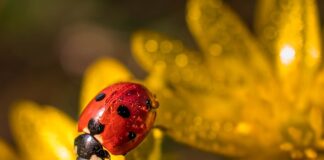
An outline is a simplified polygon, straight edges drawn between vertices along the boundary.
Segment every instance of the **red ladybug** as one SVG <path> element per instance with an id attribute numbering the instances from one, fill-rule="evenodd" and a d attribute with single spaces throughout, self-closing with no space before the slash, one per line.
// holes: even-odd
<path id="1" fill-rule="evenodd" d="M 106 149 L 111 153 L 117 155 L 123 155 L 125 154 L 137 146 L 145 137 L 153 125 L 156 115 L 155 109 L 158 108 L 158 103 L 152 93 L 151 93 L 143 86 L 137 83 L 123 82 L 111 85 L 99 92 L 95 98 L 91 100 L 82 113 L 79 119 L 78 127 L 78 131 L 84 133 L 76 138 L 74 143 L 77 151 L 78 157 L 77 159 L 89 159 L 95 156 L 103 159 L 105 158 L 109 158 L 109 153 L 104 149 Z"/>

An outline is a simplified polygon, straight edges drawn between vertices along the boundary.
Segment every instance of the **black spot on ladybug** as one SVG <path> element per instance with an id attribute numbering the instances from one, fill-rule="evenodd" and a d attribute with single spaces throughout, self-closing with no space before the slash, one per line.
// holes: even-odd
<path id="1" fill-rule="evenodd" d="M 120 105 L 117 110 L 118 114 L 119 115 L 124 118 L 129 118 L 130 117 L 130 113 L 128 108 L 126 106 Z"/>
<path id="2" fill-rule="evenodd" d="M 99 120 L 92 119 L 88 122 L 88 128 L 90 132 L 91 135 L 100 134 L 102 131 L 103 133 L 104 127 L 105 126 L 98 121 Z"/>
<path id="3" fill-rule="evenodd" d="M 96 102 L 97 101 L 100 101 L 104 99 L 106 95 L 104 94 L 106 93 L 101 93 L 99 94 L 95 97 Z"/>
<path id="4" fill-rule="evenodd" d="M 152 103 L 150 99 L 147 99 L 146 102 L 145 102 L 148 110 L 151 110 L 152 106 Z"/>
<path id="5" fill-rule="evenodd" d="M 137 90 L 133 89 L 134 90 L 130 90 L 127 92 L 127 96 L 129 96 L 137 94 Z"/>
<path id="6" fill-rule="evenodd" d="M 136 133 L 132 132 L 129 132 L 128 134 L 128 138 L 131 140 L 135 138 L 136 138 Z"/>

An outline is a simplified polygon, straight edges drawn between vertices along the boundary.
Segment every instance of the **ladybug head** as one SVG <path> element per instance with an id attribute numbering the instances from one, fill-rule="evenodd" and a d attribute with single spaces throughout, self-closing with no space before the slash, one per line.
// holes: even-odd
<path id="1" fill-rule="evenodd" d="M 104 150 L 102 146 L 92 135 L 88 134 L 84 134 L 80 135 L 75 139 L 74 144 L 77 154 L 78 155 L 77 160 L 81 160 L 100 159 L 102 160 L 106 158 L 110 160 L 110 156 L 108 152 Z"/>

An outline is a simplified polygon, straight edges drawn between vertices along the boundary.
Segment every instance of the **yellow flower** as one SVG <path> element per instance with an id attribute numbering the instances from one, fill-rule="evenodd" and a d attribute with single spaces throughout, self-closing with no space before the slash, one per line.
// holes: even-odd
<path id="1" fill-rule="evenodd" d="M 12 160 L 16 160 L 17 158 L 14 152 L 4 141 L 0 140 L 0 159 Z"/>
<path id="2" fill-rule="evenodd" d="M 180 41 L 155 32 L 147 31 L 141 31 L 135 34 L 132 39 L 132 47 L 135 58 L 144 69 L 150 73 L 146 83 L 154 92 L 158 93 L 161 105 L 156 125 L 163 125 L 167 130 L 166 134 L 179 142 L 210 152 L 223 155 L 227 157 L 243 159 L 324 159 L 323 122 L 323 115 L 324 99 L 322 98 L 324 81 L 323 72 L 320 66 L 321 54 L 321 41 L 315 0 L 260 0 L 258 6 L 255 25 L 257 36 L 256 38 L 250 33 L 236 15 L 220 0 L 189 0 L 187 8 L 187 24 L 201 51 L 196 51 L 188 48 Z"/>
<path id="3" fill-rule="evenodd" d="M 102 88 L 117 81 L 137 81 L 143 83 L 157 95 L 161 105 L 156 121 L 157 127 L 142 144 L 128 155 L 128 159 L 143 159 L 156 160 L 166 157 L 162 146 L 164 134 L 178 142 L 231 159 L 324 159 L 323 118 L 324 100 L 322 96 L 324 91 L 324 71 L 321 67 L 321 41 L 315 0 L 259 0 L 255 25 L 257 37 L 253 36 L 240 21 L 237 15 L 220 0 L 189 0 L 187 8 L 187 20 L 190 31 L 200 47 L 200 52 L 188 48 L 180 41 L 152 31 L 139 31 L 132 36 L 132 48 L 135 59 L 149 73 L 147 79 L 140 81 L 135 79 L 129 71 L 118 62 L 110 59 L 102 59 L 90 66 L 86 72 L 82 87 L 80 103 L 80 109 Z M 20 152 L 20 158 L 27 159 L 74 159 L 73 148 L 73 139 L 76 135 L 76 123 L 59 111 L 51 107 L 40 107 L 35 103 L 26 101 L 16 104 L 11 115 L 11 124 Z M 15 157 L 9 149 L 2 149 L 0 153 L 6 157 Z M 177 159 L 175 155 L 166 159 Z"/>

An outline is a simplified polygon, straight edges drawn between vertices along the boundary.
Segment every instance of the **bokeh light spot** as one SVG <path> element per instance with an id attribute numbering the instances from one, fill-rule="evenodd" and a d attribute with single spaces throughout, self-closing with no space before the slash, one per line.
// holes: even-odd
<path id="1" fill-rule="evenodd" d="M 292 63 L 295 58 L 295 52 L 294 48 L 289 45 L 286 45 L 281 49 L 280 54 L 280 60 L 283 64 L 288 65 Z"/>
<path id="2" fill-rule="evenodd" d="M 180 54 L 176 56 L 175 61 L 176 65 L 180 66 L 178 67 L 183 67 L 187 65 L 188 61 L 188 56 L 187 58 L 186 54 Z"/>
<path id="3" fill-rule="evenodd" d="M 145 43 L 145 47 L 148 52 L 156 52 L 158 48 L 158 45 L 156 41 L 154 40 L 149 40 Z"/>

